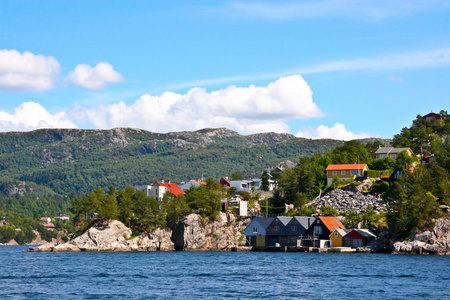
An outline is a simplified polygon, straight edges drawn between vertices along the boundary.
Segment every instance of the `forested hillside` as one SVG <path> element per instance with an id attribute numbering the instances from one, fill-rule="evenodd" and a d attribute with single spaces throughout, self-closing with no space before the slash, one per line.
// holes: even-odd
<path id="1" fill-rule="evenodd" d="M 162 178 L 174 181 L 183 181 L 202 176 L 218 179 L 232 173 L 239 173 L 244 176 L 260 176 L 263 169 L 285 160 L 298 161 L 299 156 L 306 156 L 342 145 L 342 141 L 330 140 L 313 140 L 298 138 L 289 134 L 266 133 L 244 136 L 227 129 L 206 129 L 193 132 L 184 132 L 161 134 L 135 129 L 118 128 L 109 130 L 46 129 L 29 132 L 12 132 L 0 134 L 0 192 L 7 196 L 36 194 L 38 196 L 65 195 L 75 192 L 87 193 L 100 186 L 106 189 L 111 185 L 123 189 L 126 185 L 149 184 Z"/>

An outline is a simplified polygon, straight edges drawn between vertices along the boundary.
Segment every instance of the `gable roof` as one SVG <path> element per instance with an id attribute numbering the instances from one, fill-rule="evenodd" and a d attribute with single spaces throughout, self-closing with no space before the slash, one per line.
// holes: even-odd
<path id="1" fill-rule="evenodd" d="M 156 182 L 157 185 L 166 187 L 168 191 L 175 195 L 177 197 L 181 194 L 183 194 L 184 196 L 185 193 L 177 184 L 173 183 L 160 182 Z"/>
<path id="2" fill-rule="evenodd" d="M 338 218 L 334 217 L 324 217 L 320 216 L 319 218 L 328 229 L 331 233 L 332 232 L 337 229 L 345 229 L 345 227 Z"/>
<path id="3" fill-rule="evenodd" d="M 301 225 L 306 229 L 308 229 L 310 226 L 315 220 L 315 218 L 313 217 L 298 216 L 294 216 L 293 219 L 295 219 Z"/>
<path id="4" fill-rule="evenodd" d="M 286 226 L 292 219 L 292 217 L 280 216 L 278 216 L 277 219 L 279 219 L 282 224 Z"/>
<path id="5" fill-rule="evenodd" d="M 267 228 L 272 222 L 275 218 L 271 217 L 255 217 L 251 222 L 256 221 L 261 224 L 264 228 Z"/>
<path id="6" fill-rule="evenodd" d="M 199 185 L 207 185 L 207 183 L 202 181 L 192 180 L 191 181 Z"/>
<path id="7" fill-rule="evenodd" d="M 412 151 L 411 149 L 407 147 L 403 148 L 385 147 L 379 147 L 374 153 L 374 155 L 379 154 L 388 154 L 390 153 L 397 154 L 403 151 Z"/>
<path id="8" fill-rule="evenodd" d="M 355 238 L 372 237 L 376 238 L 376 235 L 369 230 L 367 229 L 354 229 L 352 230 L 345 235 L 351 237 Z"/>
<path id="9" fill-rule="evenodd" d="M 341 237 L 345 236 L 345 235 L 351 231 L 351 229 L 343 229 L 337 228 L 339 229 L 336 229 L 330 233 L 330 237 L 331 236 L 335 233 L 333 232 L 338 232 Z"/>
<path id="10" fill-rule="evenodd" d="M 334 170 L 364 170 L 365 168 L 369 169 L 368 168 L 367 164 L 329 164 L 326 169 L 327 171 Z"/>

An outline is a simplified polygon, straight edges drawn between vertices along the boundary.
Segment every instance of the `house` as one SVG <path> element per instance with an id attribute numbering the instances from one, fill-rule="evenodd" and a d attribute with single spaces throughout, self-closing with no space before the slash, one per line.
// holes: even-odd
<path id="1" fill-rule="evenodd" d="M 164 182 L 164 180 L 163 180 L 150 185 L 144 185 L 134 186 L 135 191 L 136 190 L 141 190 L 145 192 L 148 197 L 152 197 L 159 201 L 161 201 L 166 193 L 168 192 L 172 193 L 176 198 L 180 195 L 184 195 L 185 193 L 177 184 L 169 182 Z"/>
<path id="2" fill-rule="evenodd" d="M 329 237 L 330 239 L 330 247 L 342 247 L 343 244 L 342 239 L 347 233 L 351 231 L 350 229 L 345 229 L 337 228 L 331 233 Z"/>
<path id="3" fill-rule="evenodd" d="M 261 189 L 262 181 L 263 180 L 259 178 L 255 178 L 253 179 L 233 180 L 230 181 L 230 187 L 235 187 L 237 192 L 238 191 L 243 191 L 250 192 L 254 190 L 258 190 Z M 269 184 L 269 189 L 270 191 L 274 189 L 276 185 L 274 181 L 272 180 L 268 180 Z"/>
<path id="4" fill-rule="evenodd" d="M 73 224 L 78 228 L 80 228 L 84 226 L 84 223 L 82 222 L 77 222 Z"/>
<path id="5" fill-rule="evenodd" d="M 56 227 L 53 223 L 49 222 L 50 223 L 44 223 L 43 226 L 48 230 L 52 230 L 56 229 Z"/>
<path id="6" fill-rule="evenodd" d="M 284 246 L 283 240 L 286 240 L 285 235 L 286 237 L 286 228 L 287 224 L 291 221 L 292 217 L 278 216 L 272 221 L 266 229 L 267 241 L 266 245 L 271 246 L 275 246 L 277 243 Z"/>
<path id="7" fill-rule="evenodd" d="M 406 151 L 407 155 L 412 156 L 413 154 L 412 150 L 409 148 L 404 148 L 384 147 L 380 147 L 374 152 L 373 156 L 374 160 L 376 158 L 390 158 L 395 159 L 397 158 L 399 153 L 403 151 Z"/>
<path id="8" fill-rule="evenodd" d="M 438 120 L 442 119 L 442 116 L 439 114 L 432 112 L 431 112 L 427 114 L 422 117 L 424 119 L 427 121 Z"/>
<path id="9" fill-rule="evenodd" d="M 206 185 L 207 183 L 198 179 L 196 180 L 191 180 L 186 183 L 182 185 L 180 185 L 180 188 L 184 191 L 188 190 L 189 189 L 193 186 L 194 187 L 200 187 L 202 185 Z"/>
<path id="10" fill-rule="evenodd" d="M 295 246 L 298 244 L 297 240 L 307 238 L 307 232 L 312 223 L 315 221 L 315 217 L 295 216 L 290 219 L 290 220 L 286 226 L 285 236 L 280 238 L 280 244 L 284 246 Z"/>
<path id="11" fill-rule="evenodd" d="M 222 186 L 226 188 L 230 188 L 231 187 L 230 183 L 230 179 L 227 177 L 223 178 L 219 181 L 219 182 Z"/>
<path id="12" fill-rule="evenodd" d="M 64 220 L 68 221 L 70 218 L 68 215 L 64 214 L 60 214 L 57 216 L 53 218 L 55 219 Z"/>
<path id="13" fill-rule="evenodd" d="M 252 180 L 245 179 L 247 180 L 231 180 L 230 183 L 230 187 L 234 187 L 236 190 L 237 191 L 241 191 L 252 192 L 253 182 Z"/>
<path id="14" fill-rule="evenodd" d="M 330 236 L 330 234 L 336 230 L 337 229 L 345 229 L 344 225 L 341 222 L 337 217 L 331 217 L 319 216 L 311 225 L 307 231 L 307 234 L 316 236 L 319 240 L 328 240 Z"/>
<path id="15" fill-rule="evenodd" d="M 272 222 L 276 218 L 270 217 L 255 217 L 244 230 L 244 233 L 247 239 L 247 243 L 252 246 L 258 248 L 266 248 L 266 232 L 267 228 Z"/>
<path id="16" fill-rule="evenodd" d="M 45 223 L 50 223 L 51 222 L 51 218 L 49 217 L 41 217 L 41 219 L 39 219 Z"/>
<path id="17" fill-rule="evenodd" d="M 343 180 L 354 179 L 358 176 L 364 176 L 364 172 L 369 170 L 367 164 L 331 164 L 326 167 L 327 175 L 327 185 L 331 185 L 335 176 Z"/>
<path id="18" fill-rule="evenodd" d="M 364 246 L 368 244 L 368 243 L 376 238 L 376 235 L 369 230 L 367 229 L 354 229 L 346 234 L 342 239 L 343 245 L 345 247 L 350 247 L 355 248 Z"/>

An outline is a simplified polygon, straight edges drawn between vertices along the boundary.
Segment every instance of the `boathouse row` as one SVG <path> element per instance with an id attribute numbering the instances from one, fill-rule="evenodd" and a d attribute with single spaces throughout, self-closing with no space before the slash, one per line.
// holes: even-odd
<path id="1" fill-rule="evenodd" d="M 258 248 L 264 248 L 276 246 L 304 246 L 323 247 L 329 244 L 330 234 L 337 229 L 346 229 L 337 217 L 317 217 L 319 218 L 298 216 L 291 217 L 279 216 L 277 217 L 255 217 L 244 230 L 248 245 Z"/>

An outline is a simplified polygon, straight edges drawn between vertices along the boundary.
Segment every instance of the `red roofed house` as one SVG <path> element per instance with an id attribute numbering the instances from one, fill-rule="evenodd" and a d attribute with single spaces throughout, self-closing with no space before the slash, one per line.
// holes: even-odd
<path id="1" fill-rule="evenodd" d="M 430 121 L 435 119 L 438 120 L 442 119 L 442 116 L 439 114 L 432 112 L 430 113 L 429 113 L 422 117 L 424 119 L 427 121 Z"/>
<path id="2" fill-rule="evenodd" d="M 338 177 L 343 180 L 353 179 L 357 176 L 363 176 L 365 171 L 369 170 L 367 164 L 331 164 L 326 168 L 327 174 L 327 185 L 331 185 L 334 178 Z"/>
<path id="3" fill-rule="evenodd" d="M 176 198 L 180 195 L 184 195 L 185 193 L 177 184 L 169 182 L 164 182 L 164 180 L 160 181 L 162 182 L 156 182 L 153 184 L 149 186 L 147 185 L 135 186 L 134 189 L 139 190 L 143 190 L 149 197 L 153 197 L 157 200 L 159 201 L 163 199 L 164 195 L 168 192 L 172 193 Z"/>
<path id="4" fill-rule="evenodd" d="M 50 223 L 44 223 L 43 226 L 48 230 L 52 230 L 56 229 L 56 227 L 53 223 L 49 222 Z"/>
<path id="5" fill-rule="evenodd" d="M 47 223 L 51 222 L 51 218 L 49 217 L 41 217 L 41 221 L 45 222 L 43 223 Z"/>

